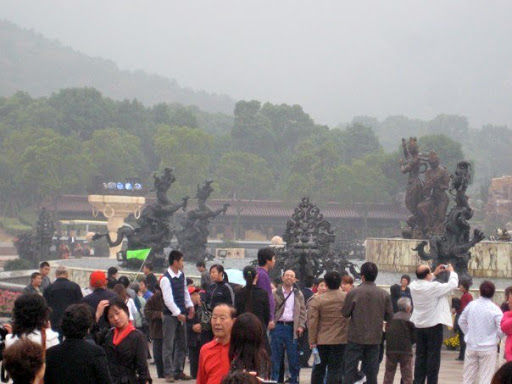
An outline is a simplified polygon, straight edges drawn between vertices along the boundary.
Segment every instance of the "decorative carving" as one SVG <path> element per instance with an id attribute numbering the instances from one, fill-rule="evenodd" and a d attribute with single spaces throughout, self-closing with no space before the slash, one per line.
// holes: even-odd
<path id="1" fill-rule="evenodd" d="M 468 271 L 468 263 L 471 257 L 470 248 L 485 238 L 484 233 L 478 229 L 474 230 L 472 239 L 470 239 L 470 225 L 468 221 L 473 217 L 473 210 L 469 205 L 466 190 L 469 184 L 471 177 L 471 166 L 469 162 L 465 161 L 461 161 L 457 165 L 456 171 L 451 177 L 450 193 L 454 196 L 455 204 L 446 217 L 444 224 L 444 232 L 440 235 L 433 235 L 428 242 L 430 246 L 430 253 L 426 253 L 424 249 L 428 241 L 422 241 L 415 249 L 422 260 L 432 260 L 434 269 L 438 264 L 444 264 L 451 263 L 461 278 L 470 278 Z"/>
<path id="2" fill-rule="evenodd" d="M 300 278 L 310 275 L 315 277 L 319 276 L 326 271 L 335 270 L 342 272 L 349 268 L 354 277 L 360 277 L 356 266 L 345 259 L 344 255 L 330 250 L 331 244 L 333 244 L 335 239 L 335 235 L 329 222 L 325 220 L 318 207 L 309 201 L 309 197 L 303 197 L 301 202 L 295 209 L 291 220 L 287 221 L 286 231 L 282 238 L 286 243 L 286 247 L 277 251 L 276 265 L 273 270 L 278 274 L 287 269 L 294 269 Z"/>

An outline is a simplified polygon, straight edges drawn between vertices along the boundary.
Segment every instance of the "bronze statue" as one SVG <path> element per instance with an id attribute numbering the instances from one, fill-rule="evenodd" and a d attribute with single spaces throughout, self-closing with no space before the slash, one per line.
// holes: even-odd
<path id="1" fill-rule="evenodd" d="M 426 171 L 426 163 L 420 156 L 416 138 L 411 137 L 408 142 L 402 137 L 402 144 L 405 160 L 400 159 L 400 169 L 402 173 L 409 174 L 405 198 L 405 205 L 412 215 L 406 220 L 408 227 L 403 230 L 403 238 L 424 238 L 425 227 L 426 225 L 425 218 L 418 206 L 423 199 L 423 182 L 420 175 Z"/>
<path id="2" fill-rule="evenodd" d="M 457 164 L 457 170 L 451 177 L 450 193 L 454 196 L 455 204 L 446 217 L 444 224 L 444 232 L 440 235 L 432 235 L 429 241 L 430 249 L 430 253 L 426 253 L 424 249 L 428 241 L 422 241 L 415 249 L 422 260 L 433 260 L 433 268 L 440 264 L 444 264 L 451 263 L 459 275 L 459 279 L 466 278 L 471 279 L 469 275 L 467 266 L 471 257 L 470 248 L 485 238 L 484 233 L 478 229 L 474 230 L 472 239 L 470 239 L 470 226 L 469 221 L 473 215 L 473 211 L 468 202 L 468 198 L 465 192 L 471 178 L 471 167 L 469 162 L 462 161 Z"/>
<path id="3" fill-rule="evenodd" d="M 435 152 L 431 152 L 428 159 L 428 163 L 430 167 L 425 174 L 425 181 L 423 185 L 423 194 L 424 200 L 418 204 L 418 209 L 425 221 L 426 226 L 425 235 L 427 236 L 437 234 L 442 234 L 444 229 L 444 221 L 449 202 L 449 198 L 447 194 L 450 181 L 450 174 L 445 168 L 439 166 L 439 158 Z"/>
<path id="4" fill-rule="evenodd" d="M 206 205 L 206 201 L 214 190 L 211 186 L 213 180 L 206 180 L 202 186 L 197 186 L 196 198 L 198 199 L 198 208 L 192 211 L 187 212 L 187 214 L 181 218 L 180 222 L 182 229 L 177 233 L 178 247 L 184 254 L 187 259 L 194 262 L 201 261 L 208 257 L 206 250 L 206 246 L 209 233 L 208 226 L 210 220 L 221 214 L 225 213 L 230 205 L 229 203 L 224 204 L 223 208 L 213 211 Z"/>

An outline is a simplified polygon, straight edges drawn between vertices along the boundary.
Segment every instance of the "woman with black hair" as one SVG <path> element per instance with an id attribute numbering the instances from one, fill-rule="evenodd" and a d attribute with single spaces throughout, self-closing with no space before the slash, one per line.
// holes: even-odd
<path id="1" fill-rule="evenodd" d="M 146 384 L 152 382 L 147 363 L 147 344 L 144 335 L 135 328 L 129 319 L 129 310 L 125 302 L 119 298 L 114 298 L 108 302 L 105 300 L 99 303 L 96 313 L 96 322 L 102 316 L 106 319 L 113 328 L 95 333 L 94 338 L 97 344 L 103 347 L 106 353 L 113 384 Z"/>
<path id="2" fill-rule="evenodd" d="M 46 349 L 59 344 L 58 334 L 49 328 L 48 322 L 50 310 L 44 298 L 38 294 L 30 294 L 26 293 L 19 296 L 14 303 L 12 328 L 6 324 L 4 326 L 10 334 L 6 336 L 5 344 L 6 348 L 10 347 L 13 343 L 22 338 L 26 338 L 41 345 Z"/>
<path id="3" fill-rule="evenodd" d="M 264 345 L 264 331 L 260 321 L 256 316 L 251 313 L 245 313 L 237 317 L 232 328 L 230 341 L 229 358 L 231 362 L 230 372 L 236 371 L 257 372 L 258 376 L 263 379 L 267 379 L 270 374 L 270 360 Z"/>
<path id="4" fill-rule="evenodd" d="M 264 330 L 267 329 L 270 319 L 270 309 L 268 295 L 266 291 L 256 286 L 258 279 L 258 275 L 255 267 L 251 266 L 246 266 L 243 271 L 243 277 L 246 282 L 245 287 L 236 292 L 235 299 L 235 307 L 238 315 L 248 312 L 256 315 L 261 322 Z"/>

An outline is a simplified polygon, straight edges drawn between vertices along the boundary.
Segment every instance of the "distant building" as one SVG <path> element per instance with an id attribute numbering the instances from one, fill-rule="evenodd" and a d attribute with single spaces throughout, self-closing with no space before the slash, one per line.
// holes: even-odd
<path id="1" fill-rule="evenodd" d="M 491 183 L 488 190 L 488 198 L 485 212 L 486 222 L 492 227 L 499 227 L 504 226 L 512 221 L 512 176 L 505 176 L 491 179 Z M 510 224 L 507 225 L 507 229 L 512 229 Z"/>
<path id="2" fill-rule="evenodd" d="M 212 211 L 221 208 L 226 201 L 231 204 L 225 215 L 221 215 L 214 219 L 210 225 L 210 238 L 225 240 L 246 240 L 265 241 L 270 240 L 275 234 L 280 235 L 284 233 L 287 221 L 291 218 L 296 204 L 288 204 L 282 201 L 244 200 L 235 200 L 218 199 L 207 201 Z M 341 226 L 350 231 L 352 236 L 362 239 L 366 237 L 390 237 L 399 236 L 401 232 L 401 224 L 408 216 L 407 210 L 399 205 L 391 204 L 355 204 L 349 207 L 332 202 L 320 206 L 321 212 L 334 228 Z M 72 195 L 62 195 L 47 201 L 42 205 L 55 213 L 56 219 L 63 220 L 70 219 L 103 220 L 101 213 L 95 218 L 86 196 Z M 177 224 L 183 212 L 179 211 L 173 217 Z M 189 204 L 189 209 L 193 209 L 196 201 L 192 200 Z M 147 198 L 146 203 L 151 204 L 156 200 L 153 198 Z M 127 221 L 134 221 L 134 217 L 129 217 Z"/>

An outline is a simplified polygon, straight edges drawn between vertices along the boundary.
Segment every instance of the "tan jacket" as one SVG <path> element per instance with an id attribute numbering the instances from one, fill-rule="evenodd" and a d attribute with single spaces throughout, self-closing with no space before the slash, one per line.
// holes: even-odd
<path id="1" fill-rule="evenodd" d="M 306 314 L 306 308 L 303 293 L 298 289 L 293 287 L 294 297 L 294 313 L 293 317 L 294 323 L 294 339 L 298 338 L 297 337 L 297 331 L 299 327 L 305 330 Z M 279 285 L 273 294 L 275 302 L 275 322 L 277 323 L 281 317 L 285 309 L 285 305 L 282 305 L 285 299 L 283 292 L 282 285 Z"/>
<path id="2" fill-rule="evenodd" d="M 339 289 L 335 290 L 329 290 L 321 295 L 315 295 L 309 303 L 308 312 L 309 344 L 322 345 L 347 344 L 348 319 L 344 318 L 341 312 L 345 301 L 346 294 Z"/>

